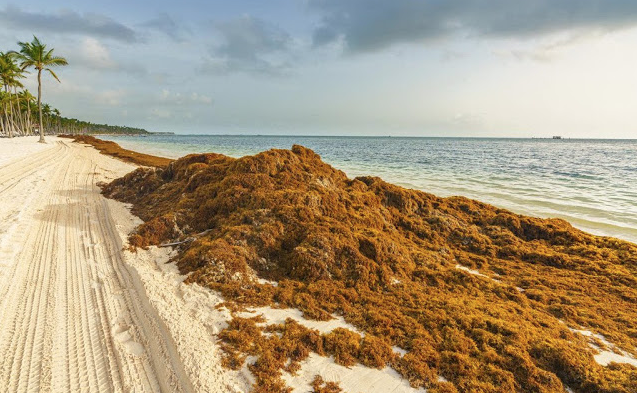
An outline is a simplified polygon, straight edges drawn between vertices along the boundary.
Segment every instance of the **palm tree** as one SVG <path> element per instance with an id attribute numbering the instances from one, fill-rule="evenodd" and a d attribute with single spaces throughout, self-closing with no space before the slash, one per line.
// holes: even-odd
<path id="1" fill-rule="evenodd" d="M 33 102 L 37 99 L 27 90 L 25 89 L 19 93 L 20 103 L 20 111 L 24 113 L 25 135 L 32 135 L 32 120 L 31 114 L 36 110 L 31 108 L 33 105 L 37 105 Z"/>
<path id="2" fill-rule="evenodd" d="M 17 65 L 12 57 L 10 53 L 4 53 L 0 52 L 0 83 L 6 92 L 8 92 L 10 87 L 15 86 L 22 87 L 17 79 L 24 78 L 23 74 L 23 70 Z"/>
<path id="3" fill-rule="evenodd" d="M 4 53 L 0 52 L 0 84 L 4 87 L 4 92 L 8 94 L 9 100 L 7 106 L 4 111 L 6 119 L 6 124 L 10 126 L 8 134 L 9 137 L 14 136 L 12 131 L 17 124 L 15 117 L 16 117 L 16 112 L 13 107 L 14 94 L 16 94 L 18 87 L 22 88 L 24 86 L 17 80 L 24 77 L 24 73 L 16 63 L 9 53 Z M 18 109 L 18 121 L 21 121 Z M 11 114 L 11 119 L 9 119 L 9 114 Z"/>
<path id="4" fill-rule="evenodd" d="M 41 77 L 42 71 L 48 71 L 59 83 L 60 80 L 50 67 L 57 66 L 63 66 L 68 64 L 67 60 L 62 57 L 53 56 L 53 49 L 47 50 L 46 45 L 40 42 L 38 38 L 34 35 L 32 42 L 17 42 L 20 47 L 20 52 L 12 52 L 12 55 L 22 63 L 20 65 L 23 70 L 30 67 L 37 69 L 38 73 L 38 101 L 40 142 L 45 144 L 44 135 L 44 128 L 42 115 L 41 92 L 42 88 L 41 83 Z"/>

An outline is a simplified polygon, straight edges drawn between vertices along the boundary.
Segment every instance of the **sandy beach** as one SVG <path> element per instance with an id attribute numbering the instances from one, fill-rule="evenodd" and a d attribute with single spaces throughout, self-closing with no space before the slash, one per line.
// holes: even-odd
<path id="1" fill-rule="evenodd" d="M 7 391 L 31 392 L 64 391 L 140 391 L 154 392 L 231 391 L 235 388 L 233 378 L 220 368 L 214 343 L 206 332 L 196 315 L 183 312 L 187 302 L 183 297 L 169 297 L 170 290 L 179 291 L 179 275 L 162 274 L 154 260 L 167 257 L 160 255 L 150 258 L 142 252 L 135 254 L 122 251 L 125 235 L 137 222 L 123 205 L 103 198 L 96 183 L 120 176 L 132 170 L 133 166 L 100 154 L 93 149 L 56 138 L 48 138 L 48 145 L 38 144 L 35 137 L 0 139 L 0 196 L 3 202 L 0 206 L 0 349 L 0 384 Z M 169 313 L 158 303 L 171 301 Z M 190 301 L 197 301 L 197 296 L 190 294 Z M 138 262 L 138 268 L 132 266 L 131 259 Z M 171 319 L 171 314 L 178 310 L 179 315 Z M 141 265 L 142 260 L 154 265 Z"/>

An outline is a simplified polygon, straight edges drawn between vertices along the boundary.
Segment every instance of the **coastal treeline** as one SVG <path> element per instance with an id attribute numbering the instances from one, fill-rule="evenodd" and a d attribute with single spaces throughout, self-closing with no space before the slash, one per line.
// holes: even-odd
<path id="1" fill-rule="evenodd" d="M 62 116 L 59 110 L 48 104 L 42 102 L 42 74 L 48 75 L 61 82 L 52 68 L 68 65 L 68 61 L 64 57 L 56 56 L 53 49 L 48 49 L 46 45 L 34 36 L 32 42 L 18 42 L 18 50 L 0 51 L 0 136 L 7 137 L 22 136 L 40 134 L 40 141 L 44 141 L 44 134 L 145 134 L 149 132 L 139 128 L 94 123 Z M 36 95 L 32 94 L 23 84 L 24 79 L 31 73 L 37 74 L 38 90 Z"/>
<path id="2" fill-rule="evenodd" d="M 48 118 L 50 122 L 45 121 L 45 129 L 50 131 L 53 134 L 58 134 L 62 133 L 75 135 L 86 134 L 150 134 L 150 132 L 144 129 L 132 127 L 93 123 L 72 118 L 62 117 L 54 113 L 53 115 Z"/>

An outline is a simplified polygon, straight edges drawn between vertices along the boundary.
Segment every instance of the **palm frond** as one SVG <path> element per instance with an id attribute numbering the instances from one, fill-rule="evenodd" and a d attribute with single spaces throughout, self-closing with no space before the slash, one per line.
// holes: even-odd
<path id="1" fill-rule="evenodd" d="M 46 48 L 46 45 L 41 43 L 39 39 L 34 35 L 33 37 L 32 44 L 34 46 L 38 46 L 44 48 L 42 49 Z"/>
<path id="2" fill-rule="evenodd" d="M 48 58 L 45 64 L 51 66 L 61 66 L 68 65 L 68 61 L 65 58 L 56 56 L 57 57 L 54 57 Z"/>
<path id="3" fill-rule="evenodd" d="M 47 68 L 46 71 L 47 71 L 60 83 L 61 83 L 60 79 L 58 77 L 50 68 Z"/>

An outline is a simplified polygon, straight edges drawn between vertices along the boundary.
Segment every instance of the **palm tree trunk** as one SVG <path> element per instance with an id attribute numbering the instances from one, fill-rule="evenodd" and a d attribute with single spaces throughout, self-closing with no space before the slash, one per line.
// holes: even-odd
<path id="1" fill-rule="evenodd" d="M 14 87 L 14 95 L 16 98 L 16 111 L 17 123 L 19 130 L 20 135 L 24 136 L 25 135 L 24 122 L 20 105 L 20 101 L 21 101 L 20 97 L 17 91 L 17 87 Z"/>
<path id="2" fill-rule="evenodd" d="M 27 114 L 25 110 L 24 112 L 20 109 L 19 113 L 21 124 L 22 129 L 22 133 L 23 135 L 27 135 L 27 130 L 28 132 L 27 125 Z"/>
<path id="3" fill-rule="evenodd" d="M 44 137 L 44 128 L 42 116 L 41 94 L 42 89 L 41 84 L 41 74 L 42 70 L 40 68 L 38 71 L 38 98 L 39 120 L 39 129 L 40 137 L 39 142 L 42 143 L 46 143 Z"/>
<path id="4" fill-rule="evenodd" d="M 9 105 L 9 103 L 6 104 L 4 108 L 5 120 L 7 121 L 5 122 L 7 129 L 7 135 L 10 139 L 11 138 L 13 137 L 12 132 L 12 126 L 10 121 L 8 109 Z"/>
<path id="5" fill-rule="evenodd" d="M 27 101 L 26 121 L 27 127 L 27 135 L 31 135 L 32 134 L 32 130 L 31 113 L 30 103 L 31 102 Z"/>
<path id="6" fill-rule="evenodd" d="M 0 113 L 0 131 L 2 135 L 5 135 L 6 131 L 3 118 L 2 113 Z"/>
<path id="7" fill-rule="evenodd" d="M 10 116 L 10 127 L 9 137 L 11 138 L 13 137 L 15 132 L 16 132 L 15 111 L 13 104 L 13 96 L 10 90 L 8 90 L 9 100 L 9 106 L 8 104 L 9 111 L 6 117 Z"/>

